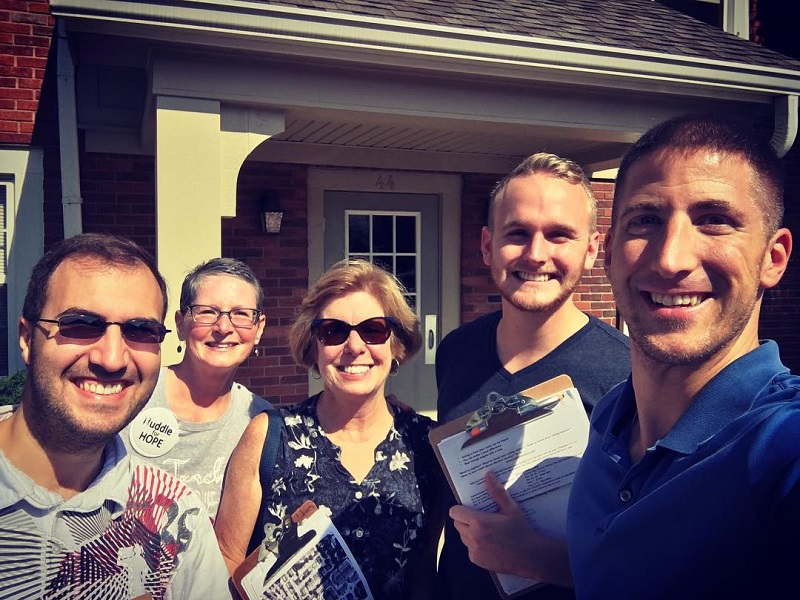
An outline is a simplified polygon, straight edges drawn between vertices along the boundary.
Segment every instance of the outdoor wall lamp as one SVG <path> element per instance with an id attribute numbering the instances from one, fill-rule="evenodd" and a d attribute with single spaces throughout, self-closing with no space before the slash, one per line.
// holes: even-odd
<path id="1" fill-rule="evenodd" d="M 261 218 L 262 232 L 265 234 L 276 234 L 280 233 L 282 221 L 283 213 L 279 203 L 277 193 L 273 191 L 267 191 L 262 194 L 261 201 Z"/>

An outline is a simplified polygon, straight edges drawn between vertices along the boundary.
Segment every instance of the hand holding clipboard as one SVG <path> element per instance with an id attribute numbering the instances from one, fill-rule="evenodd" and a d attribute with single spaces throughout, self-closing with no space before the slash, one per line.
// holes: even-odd
<path id="1" fill-rule="evenodd" d="M 486 487 L 484 478 L 487 471 L 493 472 L 521 509 L 529 522 L 542 532 L 556 538 L 564 538 L 566 523 L 566 507 L 572 479 L 588 439 L 588 420 L 579 395 L 568 376 L 563 375 L 508 397 L 490 394 L 486 406 L 473 413 L 432 430 L 429 437 L 451 487 L 460 504 L 481 510 L 495 511 L 496 507 Z M 509 575 L 493 574 L 491 574 L 502 597 L 511 598 L 539 584 L 535 581 Z"/>

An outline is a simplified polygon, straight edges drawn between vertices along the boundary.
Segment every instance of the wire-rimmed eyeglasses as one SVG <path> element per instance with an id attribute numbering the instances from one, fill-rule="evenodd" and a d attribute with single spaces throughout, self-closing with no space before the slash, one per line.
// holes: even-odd
<path id="1" fill-rule="evenodd" d="M 253 308 L 234 308 L 227 311 L 223 311 L 214 306 L 208 305 L 191 305 L 186 307 L 189 311 L 194 322 L 203 325 L 215 325 L 223 315 L 227 315 L 234 327 L 251 329 L 257 322 L 263 311 Z"/>

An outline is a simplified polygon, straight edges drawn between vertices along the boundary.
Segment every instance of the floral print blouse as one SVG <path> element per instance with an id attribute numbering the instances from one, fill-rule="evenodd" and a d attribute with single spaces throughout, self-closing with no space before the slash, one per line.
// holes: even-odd
<path id="1" fill-rule="evenodd" d="M 307 499 L 332 510 L 332 519 L 360 566 L 376 600 L 410 598 L 413 576 L 435 577 L 435 572 L 412 575 L 419 561 L 439 537 L 441 523 L 433 515 L 441 479 L 441 472 L 427 438 L 428 432 L 435 424 L 431 419 L 412 412 L 395 410 L 393 427 L 375 450 L 375 464 L 362 482 L 357 483 L 340 462 L 340 449 L 327 438 L 318 421 L 316 410 L 319 394 L 296 405 L 279 409 L 282 417 L 282 443 L 279 449 L 270 490 L 265 489 L 267 508 L 266 539 L 273 539 L 276 529 L 285 517 L 293 512 Z"/>

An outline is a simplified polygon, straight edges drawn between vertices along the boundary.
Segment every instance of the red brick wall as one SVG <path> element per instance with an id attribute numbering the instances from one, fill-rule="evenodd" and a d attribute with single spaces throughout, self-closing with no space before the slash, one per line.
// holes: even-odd
<path id="1" fill-rule="evenodd" d="M 484 265 L 480 249 L 480 231 L 486 220 L 486 209 L 490 192 L 499 177 L 482 175 L 466 175 L 463 180 L 462 203 L 462 229 L 461 233 L 462 251 L 461 255 L 462 283 L 461 323 L 469 322 L 482 315 L 500 308 L 501 298 L 492 282 L 488 267 Z M 602 267 L 603 254 L 602 245 L 594 269 L 584 275 L 574 297 L 576 305 L 581 309 L 611 324 L 615 325 L 615 309 L 611 289 Z M 598 203 L 598 228 L 603 236 L 610 225 L 611 204 L 613 195 L 613 183 L 593 183 Z"/>
<path id="2" fill-rule="evenodd" d="M 251 356 L 240 369 L 237 379 L 273 402 L 290 403 L 307 398 L 307 370 L 296 365 L 287 348 L 287 335 L 297 307 L 307 291 L 308 273 L 307 206 L 307 167 L 300 165 L 270 165 L 262 163 L 249 162 L 244 165 L 239 178 L 237 197 L 237 217 L 223 221 L 222 237 L 223 255 L 238 258 L 247 262 L 260 277 L 265 296 L 264 308 L 267 320 L 267 326 L 259 346 L 259 357 Z M 261 196 L 266 190 L 276 193 L 284 214 L 280 234 L 263 234 L 259 219 Z"/>
<path id="3" fill-rule="evenodd" d="M 774 339 L 779 345 L 783 363 L 795 373 L 800 373 L 800 247 L 795 247 L 794 252 L 790 259 L 787 271 L 778 287 L 765 291 L 759 327 L 760 338 Z M 796 141 L 794 147 L 784 159 L 787 177 L 786 184 L 784 225 L 793 232 L 795 245 L 800 244 L 800 148 Z"/>
<path id="4" fill-rule="evenodd" d="M 52 35 L 54 20 L 49 14 L 49 1 L 19 1 L 7 0 L 0 4 L 0 143 L 23 144 L 31 143 Z"/>
<path id="5" fill-rule="evenodd" d="M 603 238 L 611 223 L 611 209 L 615 184 L 607 182 L 593 182 L 592 186 L 596 196 L 598 209 L 597 222 L 598 230 L 601 235 L 601 244 L 599 254 L 591 271 L 583 276 L 575 294 L 575 303 L 580 309 L 597 317 L 612 325 L 616 325 L 616 309 L 610 285 L 603 268 L 604 252 Z"/>
<path id="6" fill-rule="evenodd" d="M 81 175 L 81 192 L 83 200 L 82 214 L 84 231 L 106 233 L 128 237 L 154 254 L 156 250 L 155 171 L 155 157 L 93 153 L 82 152 L 80 165 Z"/>
<path id="7" fill-rule="evenodd" d="M 488 268 L 484 264 L 480 247 L 480 230 L 486 222 L 487 208 L 489 193 L 500 177 L 485 175 L 464 175 L 462 181 L 461 252 L 461 323 L 469 322 L 482 315 L 500 308 L 501 298 L 490 277 Z"/>

